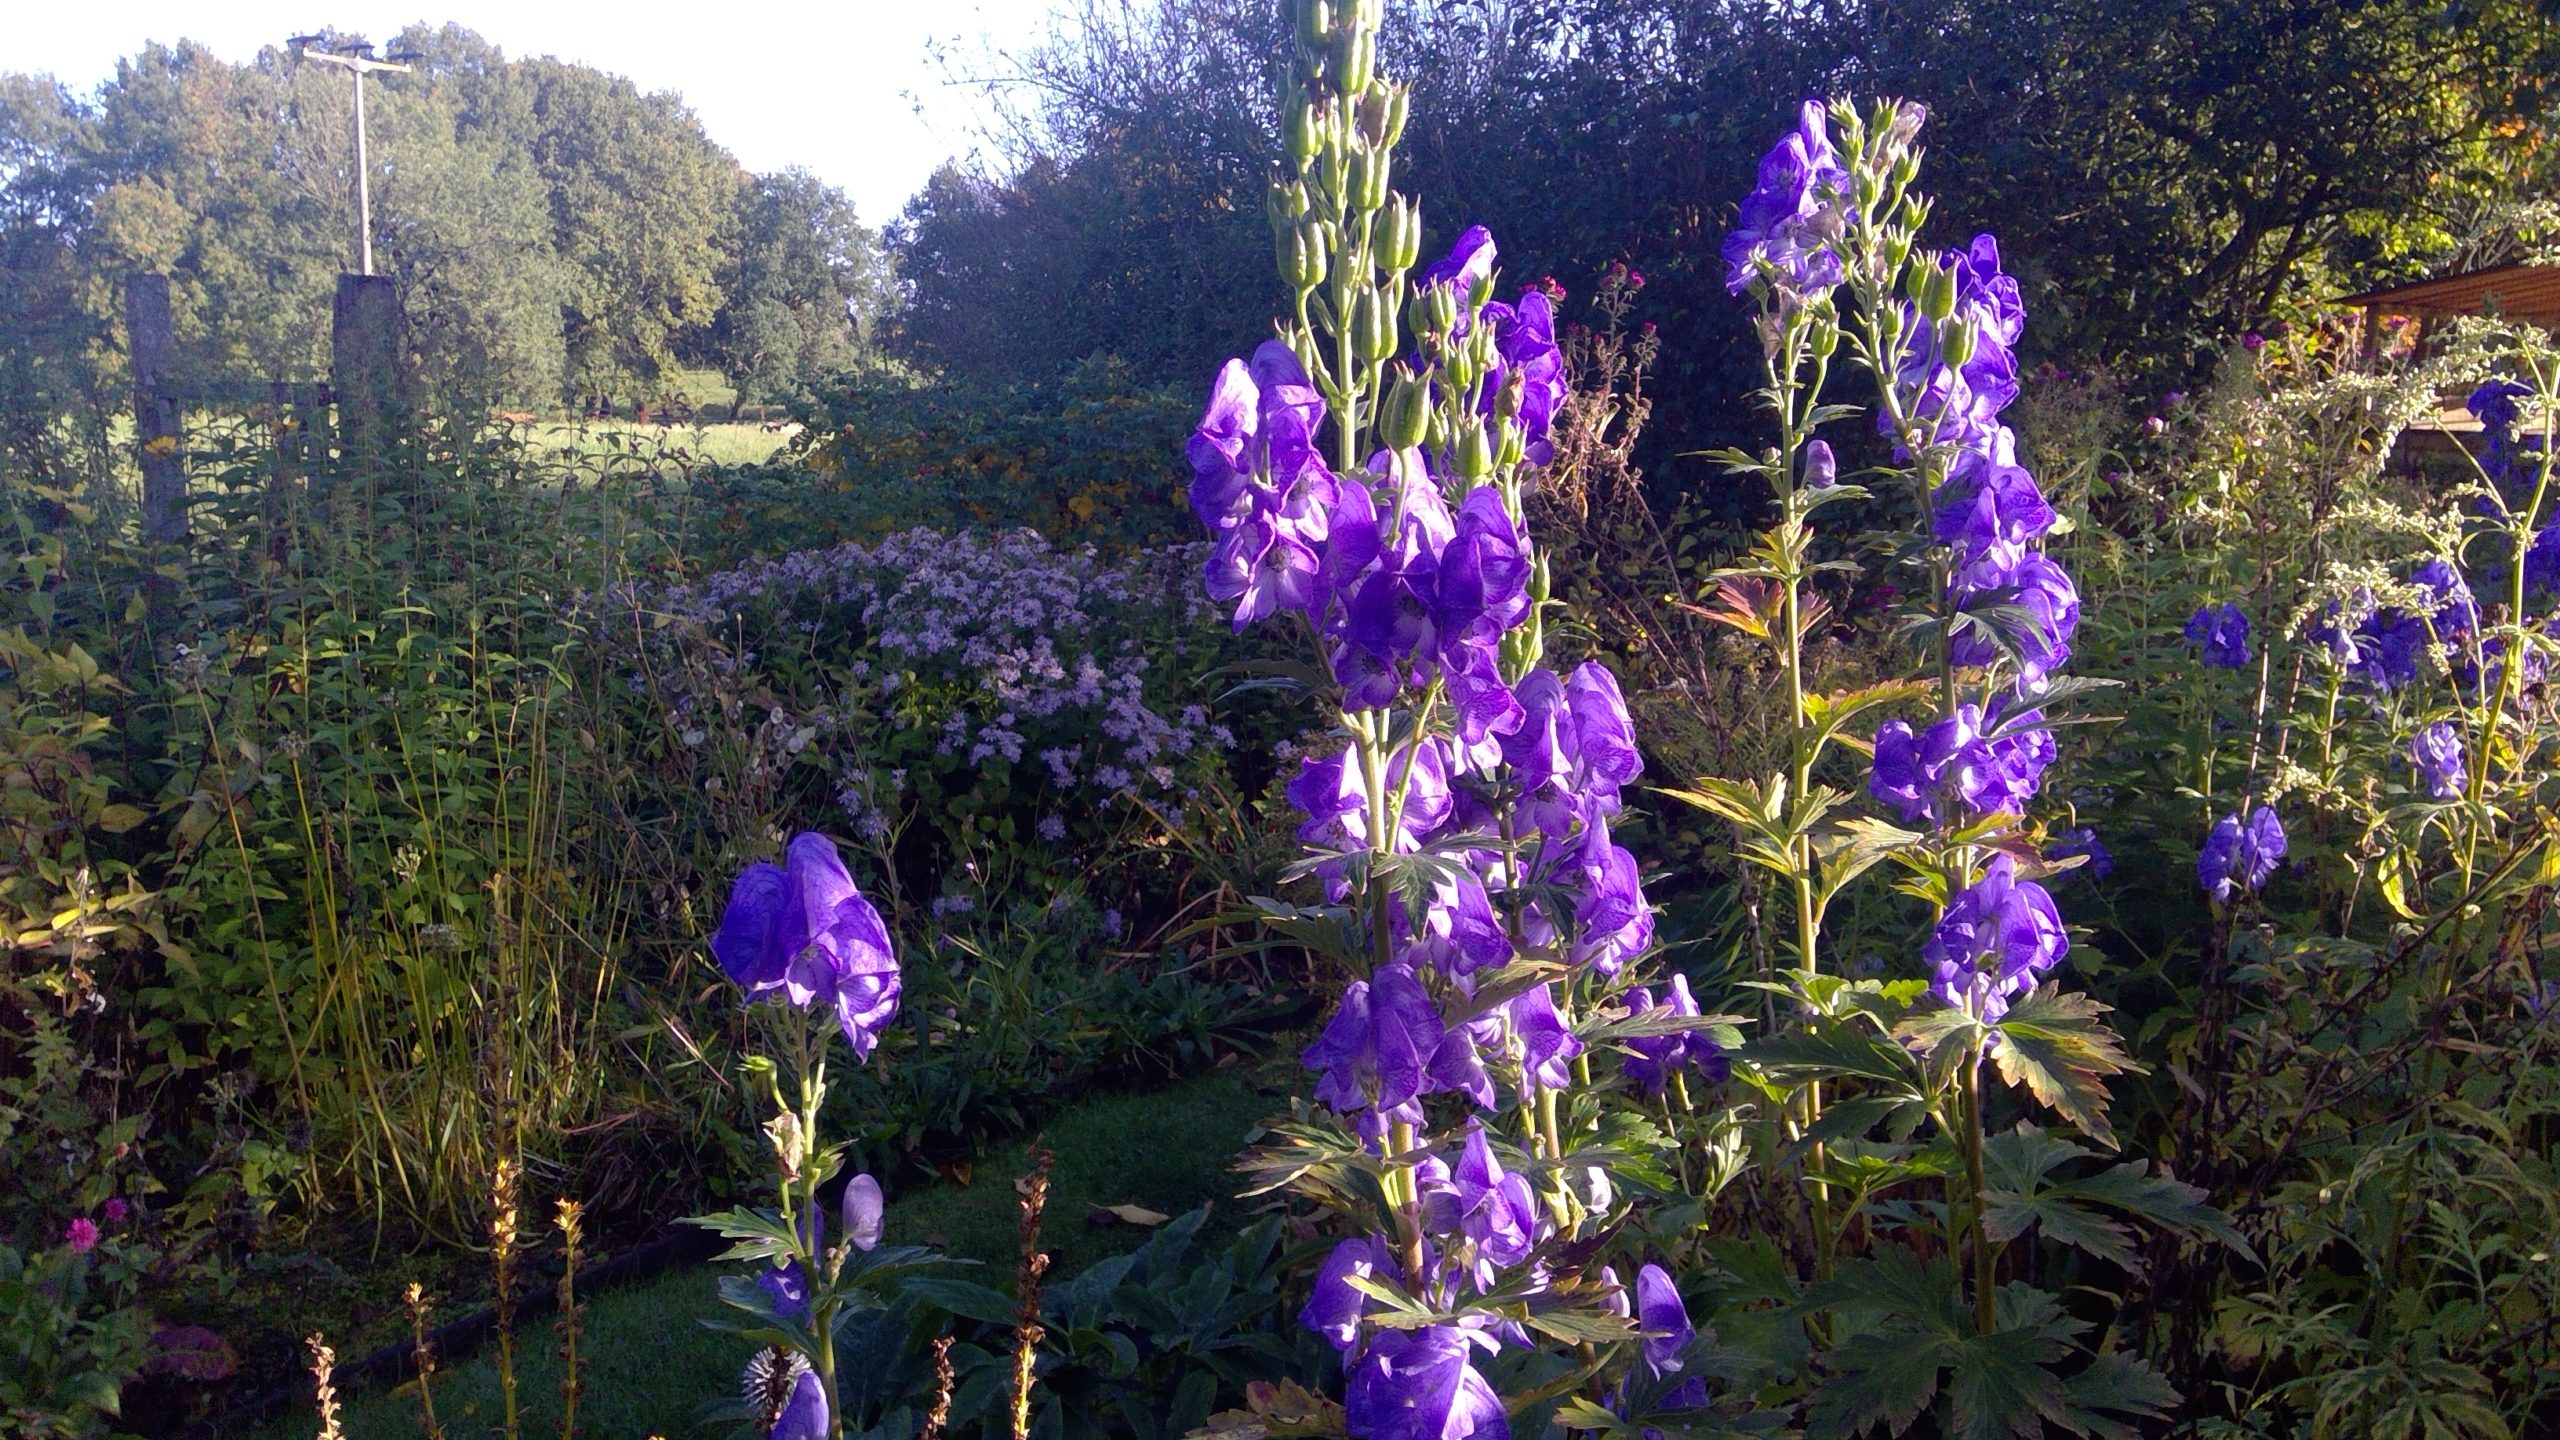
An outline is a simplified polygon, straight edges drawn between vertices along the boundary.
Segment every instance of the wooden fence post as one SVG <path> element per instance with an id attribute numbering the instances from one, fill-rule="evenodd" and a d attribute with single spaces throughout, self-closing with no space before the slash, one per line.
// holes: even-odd
<path id="1" fill-rule="evenodd" d="M 143 537 L 152 544 L 185 542 L 189 531 L 180 406 L 166 391 L 174 346 L 168 276 L 152 272 L 131 272 L 126 281 L 126 315 L 134 394 L 135 433 L 143 486 Z"/>
<path id="2" fill-rule="evenodd" d="M 332 386 L 336 400 L 341 453 L 358 467 L 380 463 L 389 453 L 406 420 L 405 333 L 394 284 L 388 277 L 340 274 L 337 281 L 332 320 Z"/>

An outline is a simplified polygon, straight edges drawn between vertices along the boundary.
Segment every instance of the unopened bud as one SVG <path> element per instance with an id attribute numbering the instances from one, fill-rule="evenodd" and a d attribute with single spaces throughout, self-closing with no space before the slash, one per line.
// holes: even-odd
<path id="1" fill-rule="evenodd" d="M 1972 359 L 1977 349 L 1977 332 L 1973 324 L 1964 320 L 1950 318 L 1939 322 L 1940 348 L 1947 365 L 1960 369 Z"/>
<path id="2" fill-rule="evenodd" d="M 1335 31 L 1330 58 L 1334 81 L 1340 92 L 1346 95 L 1357 95 L 1367 89 L 1373 77 L 1375 56 L 1375 28 L 1354 26 Z"/>
<path id="3" fill-rule="evenodd" d="M 1334 10 L 1327 0 L 1299 0 L 1297 8 L 1297 37 L 1300 44 L 1310 51 L 1321 52 L 1327 47 L 1334 22 Z"/>
<path id="4" fill-rule="evenodd" d="M 1322 146 L 1323 123 L 1317 108 L 1311 103 L 1302 103 L 1285 108 L 1285 144 L 1287 154 L 1293 167 L 1302 171 Z"/>
<path id="5" fill-rule="evenodd" d="M 1297 221 L 1308 213 L 1310 206 L 1303 182 L 1292 181 L 1287 183 L 1274 182 L 1266 196 L 1266 214 L 1276 234 L 1292 229 Z"/>
<path id="6" fill-rule="evenodd" d="M 1454 456 L 1454 469 L 1471 485 L 1489 475 L 1495 467 L 1496 455 L 1494 444 L 1485 424 L 1480 418 L 1470 418 L 1459 423 Z"/>
<path id="7" fill-rule="evenodd" d="M 1406 450 L 1422 444 L 1427 437 L 1431 415 L 1429 387 L 1403 365 L 1397 365 L 1379 419 L 1379 438 L 1389 449 Z"/>
<path id="8" fill-rule="evenodd" d="M 1391 273 L 1401 273 L 1411 268 L 1418 260 L 1422 228 L 1418 202 L 1390 193 L 1382 213 L 1375 241 L 1378 263 Z"/>
<path id="9" fill-rule="evenodd" d="M 1519 368 L 1515 367 L 1504 374 L 1495 394 L 1493 412 L 1497 420 L 1506 421 L 1514 419 L 1520 412 L 1525 392 L 1525 379 Z"/>
<path id="10" fill-rule="evenodd" d="M 1834 453 L 1826 441 L 1815 439 L 1806 444 L 1803 459 L 1803 481 L 1810 489 L 1828 489 L 1837 484 L 1837 465 Z"/>
<path id="11" fill-rule="evenodd" d="M 1354 304 L 1353 317 L 1353 338 L 1355 347 L 1362 358 L 1373 363 L 1384 361 L 1395 353 L 1399 343 L 1394 307 L 1375 285 L 1364 285 Z"/>
<path id="12" fill-rule="evenodd" d="M 1953 314 L 1956 302 L 1956 279 L 1951 265 L 1933 259 L 1921 269 L 1917 302 L 1921 314 L 1932 323 L 1946 320 Z"/>

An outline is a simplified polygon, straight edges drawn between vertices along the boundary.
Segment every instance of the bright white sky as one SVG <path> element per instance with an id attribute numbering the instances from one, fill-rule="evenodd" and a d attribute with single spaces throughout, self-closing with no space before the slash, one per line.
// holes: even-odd
<path id="1" fill-rule="evenodd" d="M 976 70 L 992 50 L 1020 48 L 1046 35 L 1053 0 L 821 0 L 817 3 L 673 5 L 661 0 L 436 0 L 432 10 L 328 0 L 115 0 L 97 6 L 30 0 L 0 30 L 0 70 L 47 73 L 83 93 L 112 77 L 116 62 L 151 41 L 195 40 L 229 60 L 244 61 L 288 36 L 329 26 L 384 42 L 413 20 L 460 23 L 516 56 L 548 54 L 628 76 L 644 90 L 676 90 L 702 120 L 711 136 L 758 173 L 799 165 L 846 190 L 869 225 L 889 222 L 942 159 L 973 150 L 985 111 L 975 91 L 948 83 L 952 74 Z M 948 69 L 934 57 L 937 47 L 960 62 Z"/>

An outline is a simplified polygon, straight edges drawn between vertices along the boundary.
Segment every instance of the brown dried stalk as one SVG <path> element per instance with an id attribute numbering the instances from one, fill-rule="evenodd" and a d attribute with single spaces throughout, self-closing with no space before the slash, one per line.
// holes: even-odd
<path id="1" fill-rule="evenodd" d="M 1042 1281 L 1051 1258 L 1039 1249 L 1040 1229 L 1046 1202 L 1053 1155 L 1043 1142 L 1035 1138 L 1033 1171 L 1020 1185 L 1020 1257 L 1017 1274 L 1018 1298 L 1013 1415 L 1013 1440 L 1029 1440 L 1031 1413 L 1030 1404 L 1038 1346 L 1046 1332 L 1040 1321 Z"/>
<path id="2" fill-rule="evenodd" d="M 558 1284 L 559 1319 L 556 1327 L 561 1339 L 563 1412 L 559 1432 L 561 1440 L 575 1440 L 580 1382 L 578 1346 L 582 1308 L 576 1299 L 575 1280 L 582 1229 L 582 1207 L 576 1200 L 562 1199 L 556 1203 L 555 1222 L 563 1237 L 564 1268 Z"/>
<path id="3" fill-rule="evenodd" d="M 955 1371 L 949 1357 L 953 1337 L 946 1334 L 937 1338 L 934 1343 L 935 1398 L 917 1440 L 940 1440 L 948 1421 L 956 1379 Z"/>
<path id="4" fill-rule="evenodd" d="M 426 1440 L 446 1440 L 434 1411 L 431 1391 L 432 1377 L 436 1369 L 436 1358 L 429 1340 L 431 1302 L 422 1285 L 413 1280 L 407 1287 L 404 1298 L 413 1324 L 413 1360 L 416 1368 L 421 1431 Z"/>
<path id="5" fill-rule="evenodd" d="M 333 1381 L 335 1360 L 334 1351 L 325 1342 L 323 1335 L 315 1332 L 305 1340 L 312 1356 L 312 1371 L 314 1375 L 318 1412 L 321 1424 L 319 1440 L 344 1440 L 340 1426 L 340 1407 Z"/>
<path id="6" fill-rule="evenodd" d="M 512 1153 L 501 1150 L 492 1180 L 490 1229 L 495 1287 L 494 1305 L 503 1415 L 503 1433 L 507 1440 L 520 1440 L 520 1416 L 514 1360 L 514 1273 L 518 1252 L 520 1166 Z"/>

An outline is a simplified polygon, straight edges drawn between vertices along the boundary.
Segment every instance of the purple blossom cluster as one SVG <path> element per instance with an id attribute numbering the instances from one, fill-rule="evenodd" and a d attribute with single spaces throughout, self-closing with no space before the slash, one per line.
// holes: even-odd
<path id="1" fill-rule="evenodd" d="M 2280 819 L 2271 808 L 2260 804 L 2244 818 L 2237 812 L 2225 815 L 2213 826 L 2198 860 L 2198 874 L 2201 885 L 2215 902 L 2228 902 L 2236 890 L 2254 893 L 2263 887 L 2287 852 L 2287 839 Z"/>
<path id="2" fill-rule="evenodd" d="M 2041 547 L 2059 519 L 2034 476 L 2018 459 L 2015 437 L 1999 417 L 2018 395 L 2025 314 L 2018 283 L 2001 269 L 1997 240 L 1984 234 L 1962 249 L 1935 256 L 1919 290 L 1932 302 L 1904 301 L 1880 426 L 1908 461 L 1943 476 L 1933 487 L 1930 526 L 1947 580 L 1946 657 L 1950 667 L 1971 677 L 1924 729 L 1896 719 L 1879 728 L 1869 793 L 1898 809 L 1903 820 L 1948 832 L 1993 815 L 2022 815 L 2058 752 L 2038 699 L 2070 656 L 2081 604 L 2074 580 Z M 1993 1024 L 2066 955 L 2068 940 L 2049 894 L 2003 854 L 1951 897 L 1926 948 L 1935 999 Z M 1783 199 L 1789 176 L 1819 171 L 1804 158 L 1832 155 L 1821 107 L 1808 103 L 1797 130 L 1772 150 L 1728 248 L 1770 271 L 1778 266 L 1759 217 Z M 1794 182 L 1811 194 L 1844 190 L 1839 179 Z"/>
<path id="3" fill-rule="evenodd" d="M 2205 664 L 2219 668 L 2241 669 L 2251 662 L 2250 625 L 2244 612 L 2235 603 L 2201 606 L 2185 625 L 2184 634 L 2188 641 L 2201 647 Z"/>
<path id="4" fill-rule="evenodd" d="M 2466 768 L 2465 749 L 2460 731 L 2451 721 L 2438 721 L 2422 727 L 2411 739 L 2410 754 L 2421 785 L 2431 797 L 2440 800 L 2456 799 L 2462 794 Z"/>
<path id="5" fill-rule="evenodd" d="M 972 767 L 998 761 L 1029 768 L 1059 789 L 1138 794 L 1156 803 L 1182 802 L 1198 759 L 1233 748 L 1233 736 L 1200 706 L 1170 703 L 1184 678 L 1168 670 L 1206 667 L 1220 654 L 1215 609 L 1186 581 L 1205 551 L 1192 544 L 1108 559 L 1088 547 L 1058 548 L 1034 531 L 941 533 L 919 528 L 887 537 L 758 560 L 687 585 L 622 588 L 603 601 L 622 612 L 672 618 L 711 634 L 790 630 L 829 656 L 846 656 L 847 694 L 808 696 L 809 713 L 785 718 L 821 738 L 868 737 L 894 712 L 901 729 L 931 734 L 936 755 Z M 838 796 L 859 830 L 883 830 L 906 787 L 905 771 L 866 767 L 875 745 L 835 747 L 854 758 Z M 666 668 L 632 665 L 632 684 L 645 689 Z M 671 714 L 691 715 L 695 696 L 668 695 Z M 729 663 L 753 663 L 752 649 Z"/>
<path id="6" fill-rule="evenodd" d="M 1318 1096 L 1384 1155 L 1391 1131 L 1423 1122 L 1425 1097 L 1447 1094 L 1485 1113 L 1534 1114 L 1540 1092 L 1570 1088 L 1585 1047 L 1560 1011 L 1556 980 L 1519 983 L 1524 958 L 1613 978 L 1652 943 L 1654 923 L 1633 855 L 1610 836 L 1622 792 L 1643 770 L 1625 701 L 1610 670 L 1594 661 L 1560 674 L 1534 659 L 1534 548 L 1521 526 L 1517 474 L 1468 463 L 1450 447 L 1379 448 L 1356 473 L 1338 473 L 1319 444 L 1329 410 L 1294 350 L 1276 340 L 1221 368 L 1189 447 L 1192 509 L 1216 541 L 1204 567 L 1206 593 L 1231 608 L 1236 629 L 1291 615 L 1315 638 L 1351 718 L 1341 744 L 1301 755 L 1286 794 L 1303 817 L 1298 833 L 1332 902 L 1386 900 L 1349 907 L 1377 957 L 1303 1055 Z M 1419 1199 L 1411 1234 L 1344 1240 L 1326 1263 L 1303 1319 L 1345 1354 L 1350 1433 L 1380 1439 L 1508 1435 L 1507 1418 L 1478 1361 L 1530 1338 L 1518 1324 L 1487 1313 L 1415 1330 L 1366 1324 L 1377 1303 L 1352 1282 L 1371 1277 L 1454 1313 L 1501 1283 L 1542 1285 L 1534 1258 L 1557 1222 L 1522 1174 L 1506 1170 L 1480 1117 L 1450 1156 L 1425 1146 L 1409 1165 Z M 1538 466 L 1565 389 L 1548 296 L 1531 289 L 1514 304 L 1492 300 L 1495 243 L 1478 227 L 1414 281 L 1455 322 L 1414 365 L 1420 386 L 1452 427 L 1485 426 L 1495 451 Z M 1714 1044 L 1683 1034 L 1652 1041 L 1629 1064 L 1659 1078 L 1678 1067 L 1722 1073 Z M 1377 868 L 1390 862 L 1428 879 L 1387 890 Z M 1698 1016 L 1683 984 L 1666 1013 Z"/>
<path id="7" fill-rule="evenodd" d="M 1765 282 L 1784 294 L 1806 297 L 1829 291 L 1843 280 L 1843 263 L 1837 245 L 1846 228 L 1851 181 L 1829 136 L 1826 112 L 1821 101 L 1807 99 L 1800 109 L 1799 125 L 1761 159 L 1755 186 L 1742 201 L 1736 227 L 1722 245 L 1729 293 L 1741 294 L 1755 282 Z"/>

